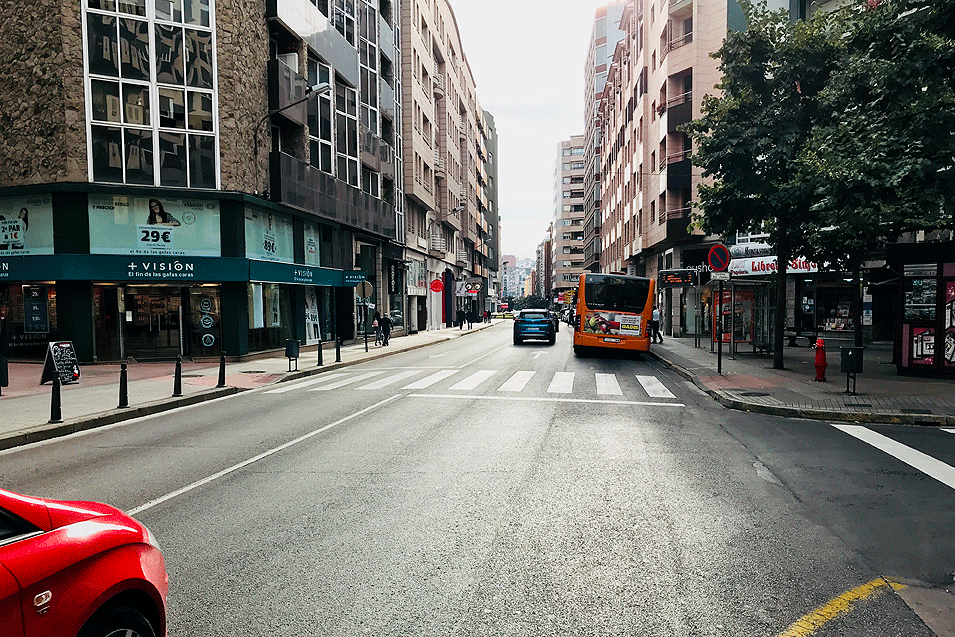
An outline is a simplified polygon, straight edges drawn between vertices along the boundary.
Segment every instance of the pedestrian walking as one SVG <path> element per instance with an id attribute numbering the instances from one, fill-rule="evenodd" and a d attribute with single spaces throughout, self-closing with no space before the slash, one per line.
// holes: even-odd
<path id="1" fill-rule="evenodd" d="M 456 313 L 456 317 L 459 328 L 463 330 L 465 319 L 465 311 L 459 308 Z"/>
<path id="2" fill-rule="evenodd" d="M 382 343 L 383 346 L 389 346 L 390 334 L 392 329 L 393 323 L 388 313 L 385 313 L 382 317 L 379 323 L 381 329 Z"/>
<path id="3" fill-rule="evenodd" d="M 485 310 L 483 316 L 483 322 L 485 323 L 489 323 L 490 321 L 490 314 L 488 310 Z"/>
<path id="4" fill-rule="evenodd" d="M 659 309 L 654 305 L 652 312 L 650 324 L 651 339 L 653 343 L 663 343 L 663 339 L 660 330 L 660 323 L 661 317 Z"/>
<path id="5" fill-rule="evenodd" d="M 468 325 L 469 330 L 473 328 L 473 324 L 475 320 L 475 312 L 472 310 L 468 310 L 466 314 L 466 318 Z"/>
<path id="6" fill-rule="evenodd" d="M 372 326 L 375 331 L 375 345 L 382 345 L 382 337 L 381 316 L 380 312 L 376 311 L 373 318 Z"/>

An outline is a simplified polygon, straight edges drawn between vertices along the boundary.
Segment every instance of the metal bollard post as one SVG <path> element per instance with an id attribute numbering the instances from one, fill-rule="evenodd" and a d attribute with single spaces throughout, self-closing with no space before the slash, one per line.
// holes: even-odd
<path id="1" fill-rule="evenodd" d="M 341 362 L 341 339 L 340 337 L 336 337 L 336 358 L 335 362 Z"/>
<path id="2" fill-rule="evenodd" d="M 317 366 L 323 366 L 323 344 L 321 340 L 319 340 L 317 350 Z"/>
<path id="3" fill-rule="evenodd" d="M 51 401 L 51 419 L 47 422 L 54 424 L 63 422 L 61 410 L 61 386 L 59 377 L 57 376 L 53 381 L 53 387 Z"/>
<path id="4" fill-rule="evenodd" d="M 119 403 L 118 408 L 126 408 L 129 406 L 128 399 L 128 378 L 127 363 L 121 363 L 120 381 L 119 392 Z"/>
<path id="5" fill-rule="evenodd" d="M 175 369 L 173 397 L 182 397 L 182 360 L 181 356 L 177 356 Z"/>
<path id="6" fill-rule="evenodd" d="M 226 387 L 225 380 L 225 369 L 226 355 L 224 351 L 221 355 L 217 388 L 221 388 Z"/>

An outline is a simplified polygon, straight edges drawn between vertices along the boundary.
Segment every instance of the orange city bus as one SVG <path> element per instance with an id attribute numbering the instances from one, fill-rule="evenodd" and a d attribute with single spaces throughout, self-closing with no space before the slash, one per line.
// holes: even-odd
<path id="1" fill-rule="evenodd" d="M 584 348 L 603 348 L 632 351 L 649 351 L 650 337 L 649 325 L 652 314 L 655 285 L 654 279 L 644 277 L 591 273 L 584 273 L 580 277 L 576 295 L 576 315 L 574 321 L 573 346 L 575 354 L 580 355 Z"/>

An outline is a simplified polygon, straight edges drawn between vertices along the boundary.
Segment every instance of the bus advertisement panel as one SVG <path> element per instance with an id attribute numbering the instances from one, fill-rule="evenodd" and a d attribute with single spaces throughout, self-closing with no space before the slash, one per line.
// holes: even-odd
<path id="1" fill-rule="evenodd" d="M 655 282 L 645 277 L 586 273 L 581 275 L 576 295 L 577 305 L 573 342 L 575 354 L 581 354 L 584 348 L 606 348 L 639 351 L 648 351 L 650 343 L 650 322 L 653 306 Z"/>

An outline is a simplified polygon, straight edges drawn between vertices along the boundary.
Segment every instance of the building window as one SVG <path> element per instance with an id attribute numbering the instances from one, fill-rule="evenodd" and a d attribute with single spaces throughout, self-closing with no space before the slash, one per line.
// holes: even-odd
<path id="1" fill-rule="evenodd" d="M 356 187 L 359 187 L 358 144 L 357 95 L 355 90 L 340 82 L 336 82 L 335 87 L 336 111 L 336 124 L 335 128 L 337 172 L 338 179 Z"/>
<path id="2" fill-rule="evenodd" d="M 332 119 L 331 94 L 327 93 L 307 101 L 310 154 L 310 161 L 311 165 L 328 174 L 333 174 L 332 149 Z M 322 83 L 330 83 L 331 67 L 316 59 L 310 57 L 308 61 L 308 81 L 311 86 Z"/>
<path id="3" fill-rule="evenodd" d="M 95 182 L 214 189 L 218 187 L 218 119 L 216 115 L 214 27 L 208 0 L 192 0 L 183 4 L 177 0 L 157 0 L 148 13 L 146 0 L 124 0 L 118 3 L 105 0 L 89 0 L 85 3 L 87 84 L 89 98 L 87 108 L 90 178 Z"/>

